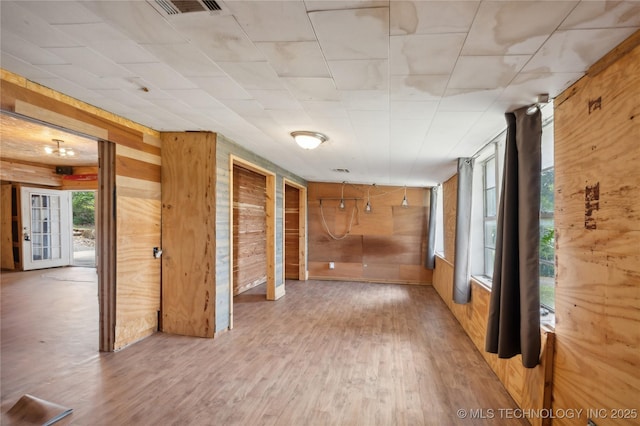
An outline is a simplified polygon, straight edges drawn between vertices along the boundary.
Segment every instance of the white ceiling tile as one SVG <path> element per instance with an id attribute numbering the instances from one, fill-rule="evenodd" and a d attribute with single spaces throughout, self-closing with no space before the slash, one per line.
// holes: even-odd
<path id="1" fill-rule="evenodd" d="M 449 76 L 448 74 L 440 75 L 427 75 L 405 76 L 390 76 L 390 99 L 394 101 L 424 101 L 439 100 L 445 90 Z"/>
<path id="2" fill-rule="evenodd" d="M 338 90 L 387 90 L 388 80 L 388 60 L 341 60 L 339 61 L 328 61 L 330 70 Z"/>
<path id="3" fill-rule="evenodd" d="M 304 110 L 271 110 L 266 111 L 273 120 L 289 132 L 297 130 L 314 130 L 315 126 L 313 121 Z"/>
<path id="4" fill-rule="evenodd" d="M 126 64 L 122 65 L 134 74 L 141 77 L 162 89 L 189 89 L 196 88 L 195 84 L 189 80 L 183 77 L 177 72 L 164 63 L 148 63 Z"/>
<path id="5" fill-rule="evenodd" d="M 2 51 L 15 57 L 19 57 L 24 61 L 34 65 L 45 64 L 62 64 L 66 63 L 66 60 L 45 48 L 41 48 L 28 41 L 16 36 L 12 34 L 2 35 L 1 41 Z"/>
<path id="6" fill-rule="evenodd" d="M 134 109 L 143 109 L 152 103 L 148 100 L 134 94 L 134 90 L 114 89 L 96 89 L 95 92 L 101 96 L 105 103 L 110 102 L 116 102 L 120 104 L 125 105 Z"/>
<path id="7" fill-rule="evenodd" d="M 396 36 L 390 37 L 390 71 L 392 75 L 446 74 L 451 72 L 455 64 L 467 34 L 427 34 L 425 35 Z"/>
<path id="8" fill-rule="evenodd" d="M 482 115 L 480 112 L 438 112 L 432 122 L 424 142 L 420 156 L 446 156 L 458 143 L 475 124 Z"/>
<path id="9" fill-rule="evenodd" d="M 106 22 L 113 23 L 119 30 L 138 43 L 178 43 L 187 41 L 187 37 L 181 34 L 160 14 L 146 1 L 87 1 L 82 4 Z"/>
<path id="10" fill-rule="evenodd" d="M 64 78 L 55 77 L 57 78 L 42 78 L 38 79 L 38 83 L 69 96 L 82 100 L 83 99 L 91 99 L 99 97 L 94 91 L 86 88 L 78 84 L 78 81 L 71 81 Z"/>
<path id="11" fill-rule="evenodd" d="M 0 56 L 0 63 L 3 68 L 17 74 L 34 81 L 37 81 L 42 78 L 55 78 L 55 75 L 43 69 L 26 62 L 11 55 L 3 52 Z"/>
<path id="12" fill-rule="evenodd" d="M 119 79 L 103 78 L 89 72 L 81 68 L 76 67 L 70 64 L 54 65 L 41 65 L 40 67 L 59 77 L 67 80 L 79 86 L 90 90 L 97 89 L 102 89 L 121 88 L 123 85 L 123 80 Z"/>
<path id="13" fill-rule="evenodd" d="M 309 15 L 322 49 L 327 60 L 356 59 L 388 59 L 388 32 L 389 12 L 388 8 L 372 8 L 368 9 L 336 10 L 328 11 L 310 12 Z"/>
<path id="14" fill-rule="evenodd" d="M 90 47 L 97 52 L 106 57 L 119 64 L 136 63 L 142 63 L 144 62 L 151 63 L 159 60 L 153 55 L 138 44 L 129 40 L 104 40 L 93 42 Z"/>
<path id="15" fill-rule="evenodd" d="M 62 1 L 23 1 L 21 6 L 51 24 L 67 24 L 90 23 L 100 22 L 101 20 L 97 15 L 93 13 L 86 7 L 90 2 Z"/>
<path id="16" fill-rule="evenodd" d="M 588 1 L 581 1 L 564 21 L 560 26 L 560 29 L 593 29 L 604 28 L 627 27 L 640 27 L 640 2 L 636 1 L 601 1 L 592 0 Z"/>
<path id="17" fill-rule="evenodd" d="M 233 1 L 226 3 L 242 27 L 252 41 L 269 41 L 273 42 L 286 41 L 311 41 L 316 39 L 306 12 L 304 2 L 276 1 Z"/>
<path id="18" fill-rule="evenodd" d="M 273 69 L 268 62 L 218 62 L 219 67 L 224 71 L 233 79 L 247 90 L 254 89 L 275 90 L 284 89 L 284 86 Z"/>
<path id="19" fill-rule="evenodd" d="M 573 82 L 581 77 L 583 73 L 519 73 L 498 98 L 502 101 L 510 101 L 510 110 L 517 107 L 535 103 L 539 94 L 549 94 L 551 98 L 557 96 L 569 86 Z"/>
<path id="20" fill-rule="evenodd" d="M 256 89 L 252 90 L 248 90 L 249 94 L 267 110 L 303 110 L 302 105 L 286 90 L 259 90 Z"/>
<path id="21" fill-rule="evenodd" d="M 420 120 L 428 123 L 431 121 L 437 110 L 439 102 L 437 101 L 392 101 L 390 104 L 390 112 L 392 120 Z"/>
<path id="22" fill-rule="evenodd" d="M 263 53 L 273 68 L 279 76 L 288 77 L 331 77 L 324 57 L 317 41 L 312 41 L 308 42 L 260 42 L 255 44 Z"/>
<path id="23" fill-rule="evenodd" d="M 342 100 L 344 105 L 347 110 L 361 110 L 384 111 L 388 111 L 389 105 L 389 92 L 386 90 L 353 90 L 349 91 L 345 91 L 341 92 Z"/>
<path id="24" fill-rule="evenodd" d="M 568 1 L 488 1 L 481 4 L 462 51 L 462 55 L 483 55 L 488 56 L 534 54 L 549 36 L 575 6 L 576 2 Z"/>
<path id="25" fill-rule="evenodd" d="M 65 62 L 84 69 L 93 74 L 102 77 L 127 77 L 133 75 L 130 71 L 109 59 L 86 47 L 63 47 L 59 48 L 47 48 L 47 51 L 60 58 L 64 58 Z"/>
<path id="26" fill-rule="evenodd" d="M 142 44 L 141 47 L 153 54 L 157 59 L 170 64 L 178 72 L 187 77 L 203 77 L 224 76 L 225 74 L 215 62 L 213 61 L 194 45 L 190 43 L 177 43 L 175 44 Z"/>
<path id="27" fill-rule="evenodd" d="M 174 16 L 171 23 L 187 37 L 208 56 L 215 61 L 261 61 L 265 60 L 264 56 L 249 39 L 233 16 L 218 16 L 209 14 L 191 13 L 186 13 Z"/>
<path id="28" fill-rule="evenodd" d="M 340 1 L 332 0 L 304 0 L 307 11 L 335 10 L 342 9 L 360 9 L 364 8 L 389 7 L 389 0 L 338 0 Z"/>
<path id="29" fill-rule="evenodd" d="M 342 102 L 336 101 L 302 101 L 301 104 L 306 111 L 313 116 L 321 120 L 325 118 L 344 118 L 348 117 L 347 111 L 343 106 Z"/>
<path id="30" fill-rule="evenodd" d="M 219 100 L 236 99 L 250 99 L 251 97 L 246 90 L 229 77 L 224 76 L 222 77 L 191 77 L 190 80 L 196 84 L 199 88 L 204 90 Z"/>
<path id="31" fill-rule="evenodd" d="M 532 58 L 522 71 L 527 73 L 566 72 L 584 72 L 592 64 L 603 56 L 610 50 L 611 46 L 615 46 L 632 34 L 636 30 L 633 28 L 620 28 L 616 29 L 598 29 L 558 31 L 553 34 L 536 54 Z"/>
<path id="32" fill-rule="evenodd" d="M 295 98 L 301 101 L 335 101 L 340 99 L 340 94 L 336 89 L 334 81 L 330 78 L 283 78 L 283 80 Z"/>
<path id="33" fill-rule="evenodd" d="M 165 92 L 171 96 L 183 102 L 191 108 L 203 109 L 208 108 L 224 108 L 224 104 L 217 100 L 206 92 L 198 88 L 192 89 L 166 89 Z"/>
<path id="34" fill-rule="evenodd" d="M 486 111 L 500 95 L 503 89 L 447 89 L 440 103 L 439 111 L 481 112 Z"/>
<path id="35" fill-rule="evenodd" d="M 224 101 L 224 105 L 239 115 L 243 117 L 263 117 L 267 115 L 267 114 L 264 108 L 260 103 L 255 100 L 251 99 L 230 99 Z"/>
<path id="36" fill-rule="evenodd" d="M 446 33 L 467 33 L 470 28 L 480 1 L 390 1 L 390 26 L 392 35 Z"/>
<path id="37" fill-rule="evenodd" d="M 529 60 L 530 56 L 526 55 L 511 55 L 509 56 L 461 56 L 458 61 L 451 76 L 448 88 L 461 89 L 486 89 L 505 88 L 525 64 Z"/>
<path id="38" fill-rule="evenodd" d="M 3 34 L 9 32 L 40 47 L 53 47 L 74 46 L 79 45 L 78 41 L 72 38 L 51 26 L 44 20 L 22 7 L 21 2 L 0 1 L 1 10 L 0 17 L 0 27 L 2 28 Z"/>
<path id="39" fill-rule="evenodd" d="M 90 45 L 95 42 L 99 42 L 107 40 L 112 41 L 127 40 L 127 36 L 115 28 L 103 22 L 94 22 L 90 23 L 68 24 L 57 24 L 52 27 L 66 34 L 73 39 L 78 41 L 78 45 Z"/>

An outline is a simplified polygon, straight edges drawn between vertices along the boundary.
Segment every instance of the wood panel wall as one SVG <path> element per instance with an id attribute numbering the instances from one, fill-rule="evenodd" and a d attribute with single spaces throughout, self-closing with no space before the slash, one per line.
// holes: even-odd
<path id="1" fill-rule="evenodd" d="M 12 185 L 4 183 L 0 187 L 0 267 L 3 269 L 13 270 L 15 268 L 13 250 L 12 225 Z"/>
<path id="2" fill-rule="evenodd" d="M 215 264 L 216 252 L 216 206 L 214 197 L 216 184 L 216 134 L 203 132 L 162 133 L 162 231 L 163 241 L 162 272 L 162 331 L 189 336 L 213 337 L 215 332 L 216 268 Z"/>
<path id="3" fill-rule="evenodd" d="M 557 285 L 556 290 L 556 317 L 557 351 L 554 375 L 554 409 L 602 409 L 607 418 L 591 416 L 598 426 L 618 424 L 640 424 L 639 417 L 614 419 L 613 414 L 625 414 L 625 410 L 640 409 L 640 72 L 640 31 L 633 36 L 594 66 L 585 77 L 564 92 L 555 102 L 555 177 Z M 559 419 L 553 425 L 585 424 L 585 417 L 579 420 Z"/>
<path id="4" fill-rule="evenodd" d="M 457 200 L 457 176 L 455 175 L 443 184 L 444 232 L 444 240 L 445 258 L 437 256 L 433 279 L 433 286 L 465 330 L 480 352 L 504 385 L 507 390 L 521 408 L 538 410 L 551 408 L 551 375 L 553 370 L 555 334 L 550 330 L 541 330 L 542 349 L 540 363 L 535 369 L 523 368 L 520 354 L 510 359 L 499 359 L 496 354 L 487 353 L 484 348 L 490 297 L 490 290 L 478 281 L 471 279 L 471 301 L 467 304 L 455 304 L 452 299 L 453 291 L 453 260 L 455 256 L 455 219 Z M 547 425 L 549 420 L 535 415 L 530 420 L 533 425 Z"/>
<path id="5" fill-rule="evenodd" d="M 400 206 L 404 193 L 404 187 L 355 185 L 347 184 L 344 189 L 346 208 L 343 212 L 338 207 L 343 184 L 314 182 L 308 185 L 309 278 L 416 284 L 431 284 L 432 272 L 424 267 L 427 239 L 426 233 L 429 210 L 429 188 L 407 188 L 408 209 Z M 364 212 L 368 188 L 372 211 L 369 215 Z M 330 237 L 326 227 L 335 237 L 342 238 L 352 226 L 346 238 L 336 240 Z M 329 262 L 334 262 L 335 269 L 329 269 Z"/>
<path id="6" fill-rule="evenodd" d="M 267 278 L 267 243 L 266 220 L 266 205 L 267 201 L 266 190 L 266 180 L 264 176 L 240 166 L 234 164 L 233 191 L 234 202 L 233 211 L 233 257 L 233 272 L 234 296 L 266 282 Z"/>
<path id="7" fill-rule="evenodd" d="M 300 189 L 285 184 L 285 200 L 284 204 L 285 214 L 284 222 L 285 244 L 285 279 L 299 279 L 300 255 L 299 257 L 300 243 L 299 227 L 301 218 L 299 205 L 300 199 Z"/>
<path id="8" fill-rule="evenodd" d="M 217 163 L 216 176 L 216 217 L 216 332 L 221 332 L 233 326 L 232 317 L 232 303 L 233 299 L 230 293 L 231 271 L 230 272 L 231 254 L 232 209 L 230 202 L 233 189 L 231 185 L 232 159 L 240 159 L 275 174 L 275 231 L 274 242 L 276 254 L 275 271 L 275 299 L 284 295 L 283 246 L 283 209 L 283 182 L 285 178 L 303 187 L 308 184 L 305 180 L 283 169 L 235 143 L 222 135 L 218 134 L 217 139 L 216 159 Z"/>
<path id="9" fill-rule="evenodd" d="M 1 108 L 88 135 L 101 140 L 107 140 L 115 144 L 117 157 L 115 166 L 117 199 L 116 204 L 116 274 L 113 282 L 101 282 L 105 286 L 114 286 L 117 294 L 113 347 L 100 349 L 105 350 L 119 349 L 156 331 L 160 296 L 160 261 L 152 257 L 152 248 L 160 245 L 160 149 L 159 134 L 152 130 L 27 80 L 17 75 L 1 70 L 2 81 Z"/>

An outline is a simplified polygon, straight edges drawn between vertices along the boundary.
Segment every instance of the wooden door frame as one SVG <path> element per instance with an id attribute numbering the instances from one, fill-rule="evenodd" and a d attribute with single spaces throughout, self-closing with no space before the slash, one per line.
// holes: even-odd
<path id="1" fill-rule="evenodd" d="M 284 283 L 277 288 L 283 288 L 277 292 L 276 283 L 276 200 L 276 174 L 230 153 L 229 160 L 229 226 L 230 230 L 229 235 L 229 329 L 233 329 L 233 290 L 234 246 L 233 242 L 234 234 L 233 229 L 234 193 L 233 189 L 234 185 L 234 166 L 237 165 L 261 175 L 265 177 L 266 187 L 266 249 L 267 267 L 266 300 L 276 300 L 284 295 Z"/>
<path id="2" fill-rule="evenodd" d="M 98 351 L 109 352 L 114 352 L 116 315 L 116 254 L 115 181 L 115 144 L 107 141 L 108 137 L 108 131 L 104 129 L 35 105 L 16 99 L 14 111 L 2 110 L 3 113 L 11 115 L 17 118 L 55 128 L 95 140 L 98 145 L 98 190 L 96 196 L 96 201 L 98 212 L 97 220 L 102 222 L 96 227 L 98 246 L 96 247 L 97 259 L 96 265 L 98 278 L 99 330 Z M 105 152 L 100 148 L 110 147 L 106 152 L 111 152 L 111 157 L 105 158 Z"/>
<path id="3" fill-rule="evenodd" d="M 293 187 L 299 191 L 298 204 L 298 214 L 299 218 L 298 223 L 298 280 L 304 281 L 308 280 L 307 262 L 307 231 L 307 188 L 284 177 L 283 182 L 282 191 L 283 195 L 282 218 L 282 241 L 283 253 L 282 257 L 283 261 L 283 273 L 284 275 L 286 259 L 285 252 L 286 248 L 285 243 L 285 232 L 286 186 Z"/>

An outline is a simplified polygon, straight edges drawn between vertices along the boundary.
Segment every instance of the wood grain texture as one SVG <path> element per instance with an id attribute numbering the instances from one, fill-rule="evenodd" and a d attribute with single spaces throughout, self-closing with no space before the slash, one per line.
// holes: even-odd
<path id="1" fill-rule="evenodd" d="M 162 259 L 162 325 L 164 332 L 204 337 L 213 337 L 215 330 L 215 302 L 216 298 L 215 273 L 215 226 L 216 134 L 190 132 L 186 133 L 165 133 L 161 135 L 162 141 L 162 241 L 164 253 Z"/>
<path id="2" fill-rule="evenodd" d="M 284 249 L 285 279 L 299 279 L 300 255 L 299 257 L 300 245 L 300 238 L 299 231 L 301 218 L 299 205 L 300 201 L 300 190 L 290 185 L 285 185 L 284 210 L 284 230 L 285 238 Z"/>
<path id="3" fill-rule="evenodd" d="M 99 354 L 95 351 L 96 285 L 77 275 L 75 279 L 64 269 L 67 279 L 43 279 L 32 273 L 38 279 L 21 281 L 15 273 L 2 275 L 2 413 L 27 391 L 74 408 L 71 424 L 96 424 L 96 419 L 109 419 L 109 424 L 270 425 L 497 425 L 524 426 L 529 423 L 523 419 L 498 420 L 460 419 L 455 415 L 458 408 L 517 408 L 515 404 L 441 300 L 430 286 L 401 286 L 315 281 L 287 281 L 287 296 L 275 303 L 264 300 L 264 285 L 236 297 L 237 326 L 213 340 L 158 333 L 117 353 Z"/>
<path id="4" fill-rule="evenodd" d="M 0 266 L 2 269 L 13 270 L 15 266 L 14 264 L 12 230 L 12 185 L 3 183 L 0 187 Z"/>
<path id="5" fill-rule="evenodd" d="M 324 183 L 309 183 L 309 216 L 309 277 L 340 280 L 357 279 L 380 282 L 415 284 L 430 284 L 432 275 L 423 267 L 427 237 L 426 226 L 429 210 L 428 188 L 406 188 L 408 208 L 400 207 L 404 194 L 404 187 L 376 186 Z M 363 213 L 368 191 L 373 213 Z M 339 210 L 340 196 L 344 196 L 346 209 Z M 329 262 L 335 262 L 335 270 L 328 269 Z M 361 267 L 355 267 L 355 263 L 360 263 Z M 329 232 L 337 239 L 330 237 Z M 361 275 L 355 275 L 359 270 Z"/>
<path id="6" fill-rule="evenodd" d="M 640 132 L 640 47 L 637 43 L 640 33 L 631 37 L 636 41 L 632 49 L 624 44 L 604 58 L 597 70 L 580 80 L 563 94 L 563 102 L 555 108 L 556 226 L 556 336 L 556 354 L 553 378 L 553 409 L 638 409 L 640 390 L 640 194 L 639 148 Z M 610 417 L 596 420 L 598 425 L 623 424 L 637 424 L 638 420 L 616 421 Z M 569 419 L 558 419 L 553 425 L 579 424 Z"/>
<path id="7" fill-rule="evenodd" d="M 233 273 L 234 296 L 267 281 L 267 247 L 266 214 L 267 201 L 266 192 L 266 178 L 262 175 L 234 164 L 233 173 L 233 197 L 234 201 L 233 216 L 233 244 L 234 248 Z"/>
<path id="8" fill-rule="evenodd" d="M 539 365 L 532 369 L 523 368 L 520 355 L 509 359 L 499 359 L 496 354 L 487 353 L 484 349 L 489 308 L 490 291 L 479 282 L 472 280 L 471 297 L 470 303 L 463 305 L 453 303 L 452 299 L 453 273 L 453 265 L 441 257 L 436 255 L 436 266 L 433 279 L 433 286 L 437 292 L 459 322 L 479 352 L 498 377 L 520 408 L 528 410 L 551 409 L 551 375 L 553 370 L 554 336 L 553 332 L 546 330 L 541 330 L 542 351 Z M 533 416 L 529 419 L 533 425 L 542 425 L 544 420 L 543 416 Z"/>
<path id="9" fill-rule="evenodd" d="M 116 308 L 116 349 L 125 346 L 147 336 L 157 330 L 157 320 L 160 307 L 160 260 L 153 257 L 153 247 L 160 247 L 160 214 L 161 208 L 160 201 L 118 196 L 117 201 L 117 236 L 116 243 L 118 247 L 116 277 L 118 302 Z"/>
<path id="10" fill-rule="evenodd" d="M 28 164 L 7 160 L 0 160 L 0 180 L 12 182 L 47 186 L 54 187 L 58 187 L 62 186 L 62 176 L 55 173 L 55 166 L 49 166 Z"/>

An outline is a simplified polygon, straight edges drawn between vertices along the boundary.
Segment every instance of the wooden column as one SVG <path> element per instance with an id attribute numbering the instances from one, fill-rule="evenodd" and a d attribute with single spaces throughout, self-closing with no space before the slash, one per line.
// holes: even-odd
<path id="1" fill-rule="evenodd" d="M 215 330 L 215 265 L 216 258 L 215 231 L 216 135 L 212 133 L 165 133 L 161 134 L 162 146 L 162 170 L 161 174 L 162 190 L 162 330 L 169 333 L 203 337 L 213 337 Z"/>

